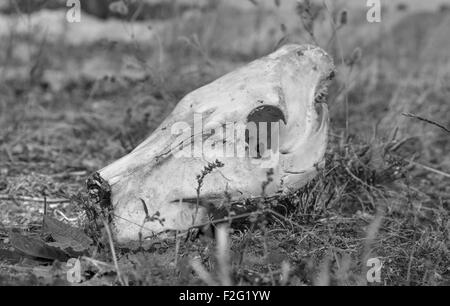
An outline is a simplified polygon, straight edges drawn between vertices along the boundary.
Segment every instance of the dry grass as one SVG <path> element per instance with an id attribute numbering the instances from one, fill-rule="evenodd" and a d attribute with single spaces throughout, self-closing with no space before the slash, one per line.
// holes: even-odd
<path id="1" fill-rule="evenodd" d="M 170 31 L 161 36 L 157 47 L 134 43 L 105 46 L 103 42 L 75 48 L 11 34 L 7 46 L 1 49 L 0 122 L 0 252 L 10 247 L 7 232 L 12 226 L 36 233 L 40 230 L 45 198 L 49 213 L 74 224 L 82 223 L 84 213 L 78 204 L 86 202 L 85 179 L 89 174 L 128 152 L 157 126 L 184 94 L 244 62 L 266 53 L 280 43 L 316 41 L 333 54 L 338 66 L 337 82 L 329 89 L 332 126 L 325 167 L 316 179 L 291 195 L 256 198 L 245 203 L 251 210 L 210 225 L 217 238 L 179 234 L 176 239 L 149 241 L 125 248 L 114 247 L 106 231 L 98 241 L 98 250 L 82 260 L 85 284 L 175 285 L 198 284 L 271 285 L 366 285 L 367 259 L 377 257 L 383 262 L 380 285 L 449 285 L 449 209 L 450 193 L 448 177 L 450 140 L 445 130 L 401 116 L 402 112 L 412 112 L 448 128 L 448 87 L 429 84 L 449 76 L 449 71 L 441 71 L 439 78 L 424 72 L 437 65 L 436 58 L 422 57 L 420 63 L 398 44 L 389 44 L 391 33 L 380 31 L 379 35 L 369 41 L 349 42 L 349 33 L 358 32 L 357 12 L 340 7 L 312 8 L 299 5 L 297 20 L 276 19 L 277 29 L 271 40 L 246 39 L 254 44 L 236 51 L 235 44 L 225 45 L 222 41 L 243 41 L 236 29 L 222 26 L 239 22 L 229 17 L 230 11 L 222 6 L 205 15 L 210 31 L 196 19 L 184 28 L 179 15 Z M 66 63 L 84 64 L 86 53 L 95 63 L 101 59 L 113 62 L 122 57 L 131 57 L 145 72 L 145 79 L 127 79 L 120 75 L 110 75 L 106 78 L 76 78 L 60 85 L 49 83 L 42 75 L 51 68 L 64 73 L 73 66 Z M 0 264 L 0 283 L 56 283 L 64 279 L 39 276 L 31 281 L 16 260 L 13 265 Z M 271 13 L 260 10 L 243 22 L 244 32 L 266 33 L 264 26 L 273 22 Z M 402 36 L 421 46 L 421 31 L 398 26 Z M 34 60 L 14 58 L 12 50 L 25 44 Z M 25 79 L 5 77 L 14 67 L 26 67 Z M 323 24 L 329 24 L 334 17 L 333 27 L 322 37 Z M 432 33 L 434 28 L 428 25 L 425 32 Z M 231 224 L 232 232 L 222 224 Z M 429 90 L 424 98 L 424 87 Z M 449 17 L 442 13 L 441 20 Z M 445 58 L 440 65 L 448 64 Z"/>

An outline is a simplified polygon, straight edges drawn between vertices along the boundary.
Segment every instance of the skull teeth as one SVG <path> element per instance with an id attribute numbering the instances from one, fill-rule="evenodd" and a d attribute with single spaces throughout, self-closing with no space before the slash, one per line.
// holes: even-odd
<path id="1" fill-rule="evenodd" d="M 327 94 L 327 90 L 325 87 L 321 89 L 316 93 L 314 101 L 316 103 L 324 103 L 326 102 Z"/>

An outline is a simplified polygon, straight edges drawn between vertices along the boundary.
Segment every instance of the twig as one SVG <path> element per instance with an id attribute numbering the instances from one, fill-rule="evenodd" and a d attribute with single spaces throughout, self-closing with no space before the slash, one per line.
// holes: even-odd
<path id="1" fill-rule="evenodd" d="M 81 259 L 85 260 L 94 265 L 96 268 L 101 269 L 102 265 L 105 268 L 110 269 L 114 269 L 116 268 L 112 265 L 105 262 L 100 261 L 89 257 L 83 256 L 82 255 Z"/>
<path id="2" fill-rule="evenodd" d="M 111 233 L 108 225 L 106 221 L 104 220 L 102 220 L 106 231 L 107 233 L 113 260 L 117 275 L 118 278 L 121 284 L 121 285 L 126 286 L 126 284 L 122 278 L 121 272 L 118 264 L 114 246 Z"/>
<path id="3" fill-rule="evenodd" d="M 287 261 L 283 261 L 281 267 L 281 281 L 280 285 L 282 286 L 286 286 L 288 283 L 290 276 L 291 269 L 290 265 Z"/>
<path id="4" fill-rule="evenodd" d="M 73 223 L 71 222 L 75 222 L 79 219 L 76 217 L 70 218 L 66 216 L 63 212 L 58 209 L 57 208 L 54 212 L 55 214 L 59 214 L 64 220 Z"/>
<path id="5" fill-rule="evenodd" d="M 343 168 L 346 170 L 346 171 L 352 178 L 360 183 L 370 189 L 376 190 L 376 188 L 372 186 L 369 185 L 363 181 L 354 174 L 346 167 Z"/>
<path id="6" fill-rule="evenodd" d="M 217 286 L 219 285 L 214 279 L 211 275 L 206 269 L 198 258 L 195 258 L 190 260 L 190 264 L 192 268 L 197 274 L 201 280 L 210 286 Z"/>
<path id="7" fill-rule="evenodd" d="M 442 129 L 448 133 L 450 133 L 450 129 L 449 129 L 441 124 L 431 120 L 414 114 L 408 113 L 402 113 L 402 115 L 408 117 L 417 119 L 436 126 Z"/>
<path id="8" fill-rule="evenodd" d="M 203 224 L 195 225 L 190 227 L 189 230 L 199 228 L 210 225 L 215 225 L 215 224 L 227 222 L 235 220 L 249 217 L 253 215 L 265 214 L 264 213 L 266 212 L 261 210 L 262 211 L 256 211 L 245 213 L 239 215 L 228 217 L 228 216 L 221 219 L 213 220 L 207 222 L 201 223 Z"/>
<path id="9" fill-rule="evenodd" d="M 221 282 L 221 285 L 226 286 L 231 286 L 232 284 L 230 273 L 231 270 L 230 265 L 230 255 L 229 234 L 228 227 L 224 225 L 217 227 L 216 235 L 217 245 L 216 255 L 219 267 L 219 278 Z"/>
<path id="10" fill-rule="evenodd" d="M 372 247 L 378 234 L 384 219 L 384 216 L 381 210 L 377 212 L 377 214 L 374 219 L 370 224 L 366 232 L 368 232 L 367 233 L 364 244 L 364 251 L 362 259 L 364 263 L 365 262 L 370 258 L 371 250 L 372 252 Z"/>
<path id="11" fill-rule="evenodd" d="M 44 196 L 44 212 L 42 222 L 42 227 L 45 228 L 45 221 L 47 214 L 47 199 L 45 193 Z"/>
<path id="12" fill-rule="evenodd" d="M 178 267 L 178 261 L 180 246 L 180 239 L 178 231 L 177 230 L 175 237 L 176 242 L 175 243 L 175 267 Z"/>
<path id="13" fill-rule="evenodd" d="M 430 167 L 413 161 L 410 161 L 411 164 L 418 166 L 424 169 L 434 173 L 445 177 L 450 178 L 450 174 L 447 173 Z"/>
<path id="14" fill-rule="evenodd" d="M 69 199 L 55 198 L 56 199 L 40 198 L 35 197 L 19 196 L 14 196 L 6 194 L 0 194 L 0 200 L 22 201 L 36 202 L 40 203 L 55 204 L 69 203 L 70 201 Z"/>
<path id="15" fill-rule="evenodd" d="M 412 263 L 415 258 L 414 257 L 415 247 L 414 245 L 411 251 L 409 260 L 408 264 L 406 280 L 406 284 L 409 285 L 411 284 L 411 273 Z"/>

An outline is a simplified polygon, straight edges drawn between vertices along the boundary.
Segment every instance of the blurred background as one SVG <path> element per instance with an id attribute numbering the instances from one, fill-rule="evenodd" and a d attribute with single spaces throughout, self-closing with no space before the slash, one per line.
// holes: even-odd
<path id="1" fill-rule="evenodd" d="M 369 23 L 366 19 L 367 7 L 365 1 L 312 1 L 305 15 L 303 2 L 291 0 L 213 1 L 203 0 L 81 1 L 81 23 L 68 23 L 66 1 L 52 0 L 12 0 L 1 2 L 0 9 L 0 96 L 1 143 L 0 154 L 2 159 L 53 161 L 69 158 L 74 163 L 84 163 L 94 169 L 123 154 L 151 132 L 184 94 L 254 59 L 269 53 L 281 45 L 292 42 L 318 44 L 332 54 L 338 68 L 338 79 L 330 93 L 333 127 L 338 132 L 342 128 L 361 137 L 372 137 L 373 129 L 391 131 L 398 127 L 401 132 L 412 132 L 425 137 L 421 139 L 427 156 L 449 167 L 449 161 L 443 150 L 448 149 L 442 133 L 428 128 L 421 130 L 422 125 L 401 116 L 402 112 L 420 113 L 448 125 L 449 55 L 450 1 L 382 1 L 381 23 Z M 118 141 L 110 141 L 115 133 Z"/>

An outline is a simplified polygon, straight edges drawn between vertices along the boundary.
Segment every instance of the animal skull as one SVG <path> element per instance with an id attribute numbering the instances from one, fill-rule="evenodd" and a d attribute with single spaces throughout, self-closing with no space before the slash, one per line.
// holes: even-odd
<path id="1" fill-rule="evenodd" d="M 264 190 L 264 195 L 299 188 L 315 176 L 317 167 L 322 163 L 326 148 L 329 118 L 327 106 L 323 101 L 328 81 L 334 76 L 334 68 L 331 58 L 320 48 L 309 45 L 288 45 L 267 56 L 252 62 L 186 95 L 152 135 L 130 153 L 99 171 L 98 175 L 110 185 L 113 214 L 113 231 L 117 242 L 127 242 L 161 233 L 170 230 L 185 230 L 195 225 L 203 224 L 209 220 L 207 205 L 198 205 L 199 199 L 218 205 L 226 194 L 234 200 L 262 195 L 263 186 L 268 180 L 268 168 L 271 168 L 271 181 Z M 206 167 L 219 160 L 221 167 L 211 167 L 202 177 L 198 177 Z"/>

